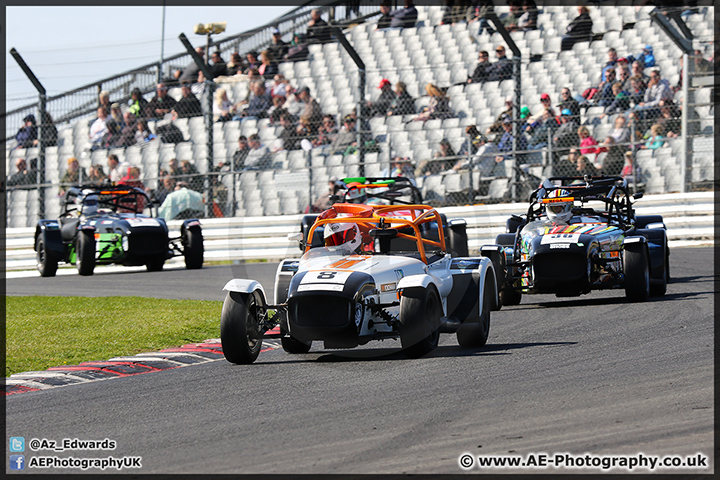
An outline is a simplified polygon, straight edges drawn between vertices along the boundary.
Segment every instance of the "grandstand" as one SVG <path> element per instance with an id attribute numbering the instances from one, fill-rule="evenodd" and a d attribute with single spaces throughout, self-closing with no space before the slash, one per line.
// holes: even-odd
<path id="1" fill-rule="evenodd" d="M 466 140 L 465 127 L 476 124 L 483 132 L 505 108 L 504 99 L 515 92 L 515 80 L 464 84 L 473 70 L 480 50 L 494 51 L 504 40 L 500 34 L 478 34 L 477 23 L 442 24 L 443 1 L 436 6 L 418 6 L 417 27 L 400 30 L 377 30 L 372 14 L 376 9 L 362 10 L 368 20 L 344 27 L 344 35 L 366 64 L 365 98 L 372 100 L 380 93 L 376 88 L 382 78 L 405 83 L 418 111 L 429 104 L 423 88 L 429 82 L 446 88 L 455 117 L 413 123 L 413 115 L 368 118 L 371 137 L 378 142 L 376 151 L 345 155 L 323 155 L 321 149 L 281 151 L 273 155 L 272 169 L 222 175 L 221 180 L 230 192 L 223 207 L 226 215 L 243 216 L 297 214 L 327 189 L 330 176 L 380 175 L 394 156 L 410 157 L 416 164 L 432 158 L 442 138 L 447 138 L 456 152 Z M 556 105 L 562 88 L 568 87 L 574 96 L 599 83 L 609 47 L 615 48 L 620 56 L 637 55 L 645 45 L 652 45 L 661 76 L 675 86 L 681 75 L 678 59 L 683 53 L 650 17 L 653 7 L 600 5 L 591 9 L 593 38 L 575 44 L 572 50 L 560 51 L 561 33 L 576 14 L 574 6 L 548 6 L 540 9 L 536 30 L 510 32 L 520 52 L 521 104 L 534 113 L 541 112 L 540 93 L 548 93 Z M 162 143 L 158 140 L 121 149 L 91 151 L 88 139 L 90 115 L 86 114 L 58 125 L 58 145 L 46 149 L 44 217 L 55 218 L 60 210 L 57 189 L 71 156 L 77 157 L 86 172 L 92 164 L 106 165 L 107 154 L 113 153 L 131 165 L 141 167 L 145 186 L 155 189 L 160 168 L 166 168 L 168 159 L 191 160 L 201 174 L 209 174 L 206 125 L 202 116 L 174 121 L 187 141 L 176 144 Z M 645 173 L 644 189 L 647 193 L 684 192 L 687 182 L 695 189 L 708 188 L 714 178 L 714 124 L 713 85 L 688 85 L 692 93 L 688 126 L 681 136 L 666 139 L 666 145 L 656 150 L 638 149 L 635 162 Z M 310 56 L 304 61 L 280 63 L 279 70 L 295 87 L 308 86 L 324 112 L 341 117 L 357 109 L 361 76 L 351 57 L 338 42 L 309 45 Z M 437 205 L 508 200 L 517 162 L 505 162 L 505 173 L 486 180 L 477 172 L 461 170 L 458 174 L 435 174 L 416 178 L 426 200 Z M 214 165 L 231 163 L 239 135 L 259 134 L 264 144 L 272 144 L 282 130 L 268 119 L 214 123 L 212 133 L 212 157 Z M 38 189 L 7 189 L 7 227 L 28 227 L 36 224 L 41 196 Z M 695 37 L 693 44 L 707 59 L 712 53 L 714 12 L 712 7 L 699 7 L 696 13 L 683 17 Z M 593 106 L 582 111 L 580 121 L 599 142 L 612 128 L 613 116 L 600 117 L 604 107 Z M 13 172 L 16 158 L 36 158 L 39 154 L 38 148 L 16 149 L 10 139 L 6 152 L 6 171 Z M 541 151 L 542 163 L 528 167 L 526 173 L 539 177 L 550 175 L 552 151 Z M 231 102 L 246 99 L 248 88 L 246 80 L 224 84 Z M 495 11 L 501 18 L 509 9 L 497 1 Z M 222 45 L 225 53 L 237 48 L 238 43 Z M 168 94 L 179 100 L 181 90 L 175 87 Z M 682 89 L 675 93 L 676 102 L 682 102 Z M 681 173 L 687 165 L 689 174 L 686 183 Z M 148 100 L 154 87 L 143 89 Z M 286 37 L 297 24 L 285 29 Z M 477 190 L 484 179 L 486 189 Z"/>

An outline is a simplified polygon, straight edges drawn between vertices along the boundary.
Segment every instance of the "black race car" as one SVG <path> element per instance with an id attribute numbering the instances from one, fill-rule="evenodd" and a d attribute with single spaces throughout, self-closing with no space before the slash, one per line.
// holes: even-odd
<path id="1" fill-rule="evenodd" d="M 505 250 L 505 279 L 500 295 L 503 305 L 519 305 L 523 293 L 551 293 L 560 296 L 576 296 L 600 289 L 623 288 L 630 301 L 645 301 L 651 295 L 664 295 L 669 281 L 669 250 L 666 228 L 661 215 L 636 216 L 631 201 L 641 198 L 642 194 L 631 195 L 624 178 L 611 176 L 551 177 L 530 195 L 530 207 L 524 216 L 513 215 L 507 222 L 507 233 L 499 235 L 495 241 Z"/>
<path id="2" fill-rule="evenodd" d="M 42 277 L 50 277 L 56 274 L 59 262 L 75 264 L 80 275 L 92 275 L 96 264 L 119 264 L 127 266 L 145 265 L 148 271 L 160 271 L 166 260 L 175 256 L 184 255 L 187 269 L 198 269 L 202 267 L 204 254 L 203 236 L 200 223 L 196 218 L 183 221 L 180 237 L 170 239 L 167 224 L 163 218 L 154 218 L 141 213 L 146 205 L 151 206 L 149 198 L 142 189 L 122 186 L 80 186 L 72 188 L 65 194 L 62 214 L 58 220 L 40 220 L 36 227 L 34 248 L 37 256 L 37 267 Z"/>

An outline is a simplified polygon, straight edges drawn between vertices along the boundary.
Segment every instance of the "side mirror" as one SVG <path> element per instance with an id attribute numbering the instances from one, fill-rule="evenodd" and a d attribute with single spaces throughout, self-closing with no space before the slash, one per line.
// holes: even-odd
<path id="1" fill-rule="evenodd" d="M 637 193 L 633 194 L 633 199 L 636 200 L 643 198 L 644 193 Z"/>
<path id="2" fill-rule="evenodd" d="M 302 242 L 303 238 L 303 236 L 302 232 L 298 232 L 294 233 L 291 233 L 287 235 L 287 240 L 289 241 L 293 241 Z"/>

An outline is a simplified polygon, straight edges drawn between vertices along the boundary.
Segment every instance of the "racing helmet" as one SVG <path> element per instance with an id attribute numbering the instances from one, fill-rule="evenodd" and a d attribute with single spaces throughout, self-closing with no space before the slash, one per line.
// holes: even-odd
<path id="1" fill-rule="evenodd" d="M 558 189 L 549 193 L 547 199 L 566 199 L 566 201 L 560 201 L 548 203 L 546 206 L 546 213 L 548 218 L 552 221 L 568 223 L 572 216 L 571 208 L 572 210 L 573 203 L 572 198 L 565 198 L 570 196 L 570 192 L 564 189 Z"/>
<path id="2" fill-rule="evenodd" d="M 98 199 L 99 201 L 98 195 L 94 194 L 86 196 L 83 201 L 82 206 L 81 214 L 87 216 L 92 215 L 97 213 L 98 207 Z"/>
<path id="3" fill-rule="evenodd" d="M 361 184 L 353 182 L 353 183 L 348 184 L 346 195 L 346 201 L 349 203 L 354 203 L 358 204 L 365 203 L 367 196 L 364 189 L 357 187 Z"/>
<path id="4" fill-rule="evenodd" d="M 325 246 L 338 246 L 342 245 L 351 251 L 353 251 L 361 245 L 362 241 L 362 236 L 358 225 L 354 223 L 327 223 L 324 228 L 324 234 Z"/>

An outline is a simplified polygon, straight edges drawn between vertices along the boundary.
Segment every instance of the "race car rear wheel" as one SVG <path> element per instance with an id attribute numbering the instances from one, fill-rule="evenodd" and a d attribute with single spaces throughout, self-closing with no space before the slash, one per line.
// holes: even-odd
<path id="1" fill-rule="evenodd" d="M 431 286 L 427 288 L 409 288 L 403 291 L 400 303 L 400 309 L 399 320 L 401 325 L 400 336 L 402 348 L 410 358 L 420 358 L 438 347 L 440 320 L 442 312 L 439 296 L 435 288 Z"/>
<path id="2" fill-rule="evenodd" d="M 95 243 L 94 232 L 89 230 L 82 230 L 78 232 L 76 243 L 76 266 L 79 274 L 84 276 L 93 275 L 95 264 L 95 254 L 96 247 Z"/>
<path id="3" fill-rule="evenodd" d="M 493 302 L 494 288 L 494 280 L 488 276 L 485 280 L 482 303 L 482 312 L 478 322 L 468 322 L 461 324 L 456 333 L 458 343 L 461 347 L 468 348 L 480 347 L 485 345 L 489 336 L 491 306 Z"/>
<path id="4" fill-rule="evenodd" d="M 55 276 L 58 268 L 58 261 L 50 255 L 46 248 L 45 243 L 41 237 L 38 237 L 36 243 L 37 269 L 42 277 L 51 277 Z"/>
<path id="5" fill-rule="evenodd" d="M 300 341 L 288 335 L 281 338 L 281 343 L 282 347 L 287 353 L 296 354 L 304 354 L 309 352 L 311 348 L 311 345 Z"/>
<path id="6" fill-rule="evenodd" d="M 166 259 L 153 259 L 146 264 L 146 267 L 147 271 L 153 272 L 158 271 L 162 271 L 164 266 L 165 260 Z"/>
<path id="7" fill-rule="evenodd" d="M 185 230 L 183 234 L 183 241 L 185 264 L 187 269 L 198 269 L 202 268 L 204 257 L 203 234 L 198 228 L 191 228 Z"/>
<path id="8" fill-rule="evenodd" d="M 502 306 L 509 306 L 520 305 L 522 297 L 522 293 L 510 287 L 504 286 L 500 291 L 499 296 Z"/>
<path id="9" fill-rule="evenodd" d="M 262 335 L 256 310 L 259 302 L 254 294 L 244 294 L 236 292 L 228 292 L 223 305 L 220 329 L 222 349 L 225 357 L 229 362 L 237 364 L 249 364 L 254 362 L 258 356 L 262 345 Z"/>
<path id="10" fill-rule="evenodd" d="M 631 301 L 645 301 L 649 298 L 650 292 L 650 284 L 648 254 L 645 245 L 639 245 L 633 248 L 626 248 L 624 252 L 623 263 L 624 261 L 625 285 L 626 297 Z"/>

